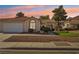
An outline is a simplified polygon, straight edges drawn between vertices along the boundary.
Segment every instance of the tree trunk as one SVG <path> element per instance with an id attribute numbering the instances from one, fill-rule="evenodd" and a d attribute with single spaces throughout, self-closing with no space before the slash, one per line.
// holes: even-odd
<path id="1" fill-rule="evenodd" d="M 57 21 L 56 24 L 55 31 L 59 32 L 60 30 L 61 32 L 61 26 L 59 21 Z"/>

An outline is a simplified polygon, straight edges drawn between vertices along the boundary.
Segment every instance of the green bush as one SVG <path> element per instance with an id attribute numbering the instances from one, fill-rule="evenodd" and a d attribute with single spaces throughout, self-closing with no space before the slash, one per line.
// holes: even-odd
<path id="1" fill-rule="evenodd" d="M 47 33 L 52 30 L 48 27 L 46 27 L 42 26 L 40 30 L 45 32 Z"/>
<path id="2" fill-rule="evenodd" d="M 31 33 L 35 30 L 32 29 L 27 30 Z"/>

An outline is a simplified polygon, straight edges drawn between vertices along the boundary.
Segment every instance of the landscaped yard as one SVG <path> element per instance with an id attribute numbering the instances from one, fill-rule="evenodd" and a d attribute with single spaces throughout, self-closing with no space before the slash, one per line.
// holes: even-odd
<path id="1" fill-rule="evenodd" d="M 60 36 L 67 37 L 79 37 L 79 32 L 58 32 Z"/>
<path id="2" fill-rule="evenodd" d="M 79 32 L 58 32 L 58 33 L 62 40 L 72 42 L 79 42 Z"/>
<path id="3" fill-rule="evenodd" d="M 75 42 L 79 42 L 79 33 L 73 32 L 57 32 L 60 34 L 56 36 L 50 35 L 52 36 L 32 36 L 20 35 L 22 34 L 18 35 L 14 35 L 3 41 L 6 42 L 45 42 L 58 41 L 62 41 Z"/>

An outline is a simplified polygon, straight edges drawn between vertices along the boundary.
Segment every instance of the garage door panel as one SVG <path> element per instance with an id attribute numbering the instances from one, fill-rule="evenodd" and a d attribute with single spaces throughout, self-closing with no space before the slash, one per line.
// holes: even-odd
<path id="1" fill-rule="evenodd" d="M 21 23 L 4 23 L 3 27 L 3 31 L 6 32 L 23 32 L 23 24 Z"/>

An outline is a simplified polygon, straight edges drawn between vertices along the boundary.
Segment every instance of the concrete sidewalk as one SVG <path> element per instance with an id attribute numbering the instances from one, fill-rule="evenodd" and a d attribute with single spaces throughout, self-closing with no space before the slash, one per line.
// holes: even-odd
<path id="1" fill-rule="evenodd" d="M 0 42 L 0 48 L 79 48 L 79 43 L 77 42 Z"/>
<path id="2" fill-rule="evenodd" d="M 75 42 L 74 43 L 71 43 L 71 42 L 45 42 L 44 44 L 43 42 L 40 43 L 40 42 L 0 42 L 0 54 L 39 54 L 40 53 L 40 54 L 48 54 L 49 53 L 49 54 L 52 54 L 52 53 L 55 54 L 55 53 L 58 54 L 58 53 L 62 53 L 63 54 L 63 53 L 66 54 L 67 53 L 67 54 L 71 54 L 72 53 L 72 54 L 78 54 L 79 53 L 79 43 L 78 42 L 75 43 Z M 32 48 L 32 49 L 27 49 L 27 48 Z M 34 48 L 37 48 L 37 49 L 34 49 Z M 57 44 L 59 43 L 60 45 Z M 63 43 L 65 43 L 65 45 Z M 67 44 L 69 44 L 68 46 Z M 66 44 L 66 43 L 68 43 Z M 62 44 L 61 43 L 62 43 Z"/>

